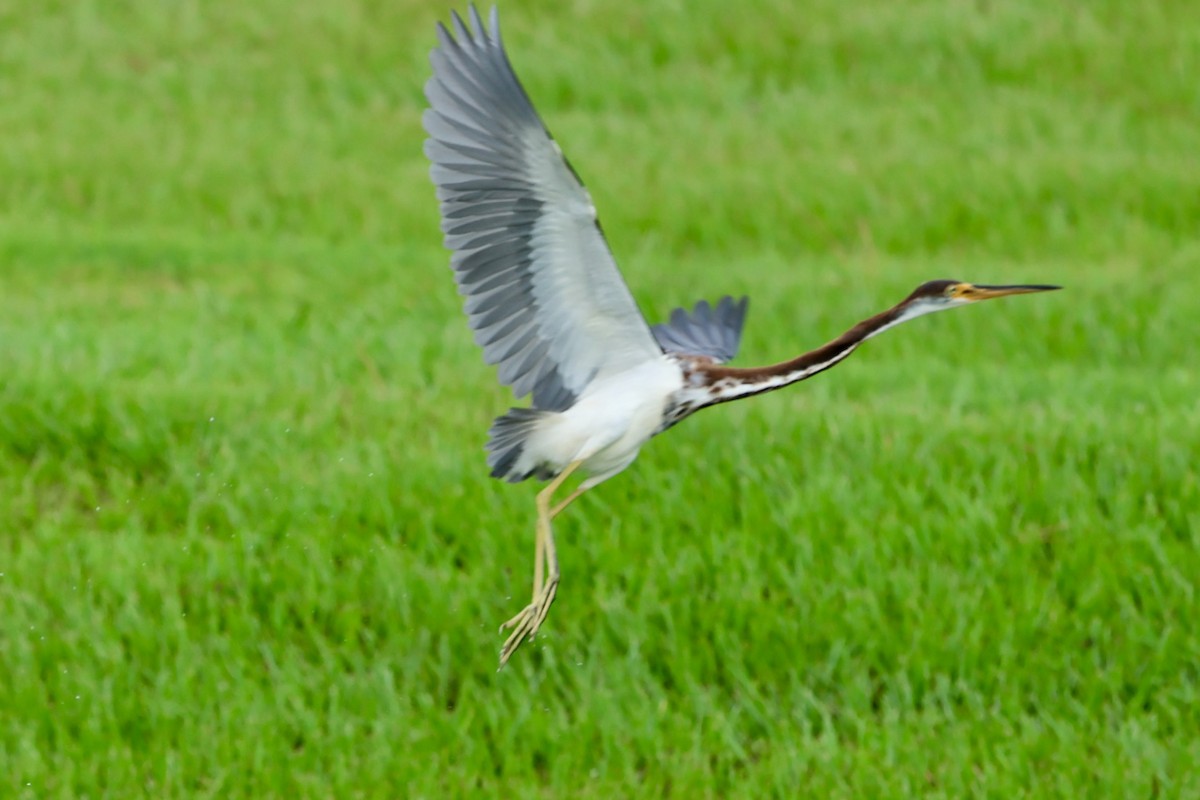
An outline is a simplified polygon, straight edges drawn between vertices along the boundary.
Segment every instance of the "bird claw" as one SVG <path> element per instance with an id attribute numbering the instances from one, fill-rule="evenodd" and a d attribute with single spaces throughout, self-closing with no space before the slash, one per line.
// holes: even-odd
<path id="1" fill-rule="evenodd" d="M 500 668 L 503 668 L 511 656 L 525 640 L 533 638 L 545 619 L 557 593 L 557 580 L 549 580 L 532 602 L 516 615 L 502 624 L 499 630 L 514 629 L 503 645 L 500 656 Z"/>

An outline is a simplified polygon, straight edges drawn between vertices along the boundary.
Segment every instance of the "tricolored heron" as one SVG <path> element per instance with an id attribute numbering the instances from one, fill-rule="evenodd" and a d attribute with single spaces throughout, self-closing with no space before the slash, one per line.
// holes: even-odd
<path id="1" fill-rule="evenodd" d="M 589 194 L 540 119 L 511 66 L 503 46 L 495 7 L 486 28 L 474 6 L 470 7 L 471 28 L 453 13 L 453 34 L 438 23 L 439 47 L 431 53 L 433 76 L 424 88 L 430 105 L 422 120 L 429 135 L 425 148 L 440 205 L 445 242 L 471 327 L 488 363 L 498 366 L 498 377 L 518 398 L 533 395 L 530 408 L 513 408 L 490 427 L 487 457 L 492 476 L 516 483 L 532 477 L 551 482 L 538 494 L 532 601 L 501 627 L 513 629 L 501 649 L 500 666 L 542 625 L 555 598 L 560 576 L 550 522 L 579 495 L 628 467 L 646 441 L 702 408 L 777 389 L 812 377 L 844 360 L 867 339 L 918 316 L 993 298 L 1060 288 L 1046 285 L 986 286 L 951 280 L 925 282 L 897 305 L 861 322 L 827 344 L 785 362 L 757 368 L 727 368 L 739 345 L 748 299 L 699 302 L 690 313 L 678 308 L 667 323 L 648 326 L 620 275 L 601 230 Z M 554 504 L 555 491 L 577 470 L 589 476 L 566 498 Z"/>

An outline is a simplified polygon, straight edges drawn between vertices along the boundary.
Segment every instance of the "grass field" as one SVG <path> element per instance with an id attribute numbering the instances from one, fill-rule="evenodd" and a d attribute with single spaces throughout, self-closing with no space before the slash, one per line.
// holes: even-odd
<path id="1" fill-rule="evenodd" d="M 634 467 L 581 500 L 556 526 L 565 579 L 544 633 L 497 674 L 498 626 L 526 600 L 531 572 L 535 487 L 488 480 L 481 450 L 489 420 L 512 404 L 472 343 L 441 245 L 419 120 L 439 3 L 362 1 L 51 2 L 0 6 L 0 797 L 25 798 L 1200 797 L 1200 368 L 1200 5 L 1184 2 L 743 2 L 508 2 L 501 10 L 511 57 L 540 110 L 590 187 L 616 254 L 647 317 L 726 292 L 753 297 L 741 364 L 767 363 L 819 344 L 931 278 L 1064 284 L 1067 290 L 923 319 L 874 340 L 836 370 L 790 390 L 705 412 L 650 444 Z"/>

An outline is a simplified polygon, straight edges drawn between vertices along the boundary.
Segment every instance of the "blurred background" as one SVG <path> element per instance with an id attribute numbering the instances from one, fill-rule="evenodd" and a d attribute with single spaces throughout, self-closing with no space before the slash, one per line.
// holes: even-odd
<path id="1" fill-rule="evenodd" d="M 643 2 L 521 2 L 500 7 L 508 54 L 540 112 L 591 191 L 618 262 L 648 319 L 725 293 L 752 297 L 740 364 L 771 363 L 818 345 L 932 278 L 1064 284 L 1065 291 L 922 320 L 873 341 L 839 368 L 793 389 L 706 412 L 651 443 L 635 466 L 582 499 L 555 525 L 564 583 L 543 633 L 497 674 L 498 624 L 519 609 L 528 589 L 536 487 L 489 481 L 482 450 L 489 421 L 514 403 L 473 345 L 442 246 L 420 121 L 435 23 L 450 19 L 447 4 L 367 0 L 90 2 L 0 3 L 0 795 L 17 797 L 886 796 L 1193 796 L 1200 793 L 1200 639 L 1194 631 L 1200 519 L 1200 389 L 1194 328 L 1200 309 L 1200 7 L 1184 2 Z"/>

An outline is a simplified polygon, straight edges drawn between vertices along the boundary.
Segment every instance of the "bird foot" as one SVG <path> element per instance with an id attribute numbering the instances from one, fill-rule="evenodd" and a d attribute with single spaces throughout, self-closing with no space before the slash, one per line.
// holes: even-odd
<path id="1" fill-rule="evenodd" d="M 503 668 L 511 656 L 526 639 L 532 639 L 545 619 L 557 593 L 558 580 L 550 579 L 545 585 L 532 602 L 516 615 L 501 625 L 500 630 L 514 629 L 503 645 L 500 656 L 500 668 Z"/>

